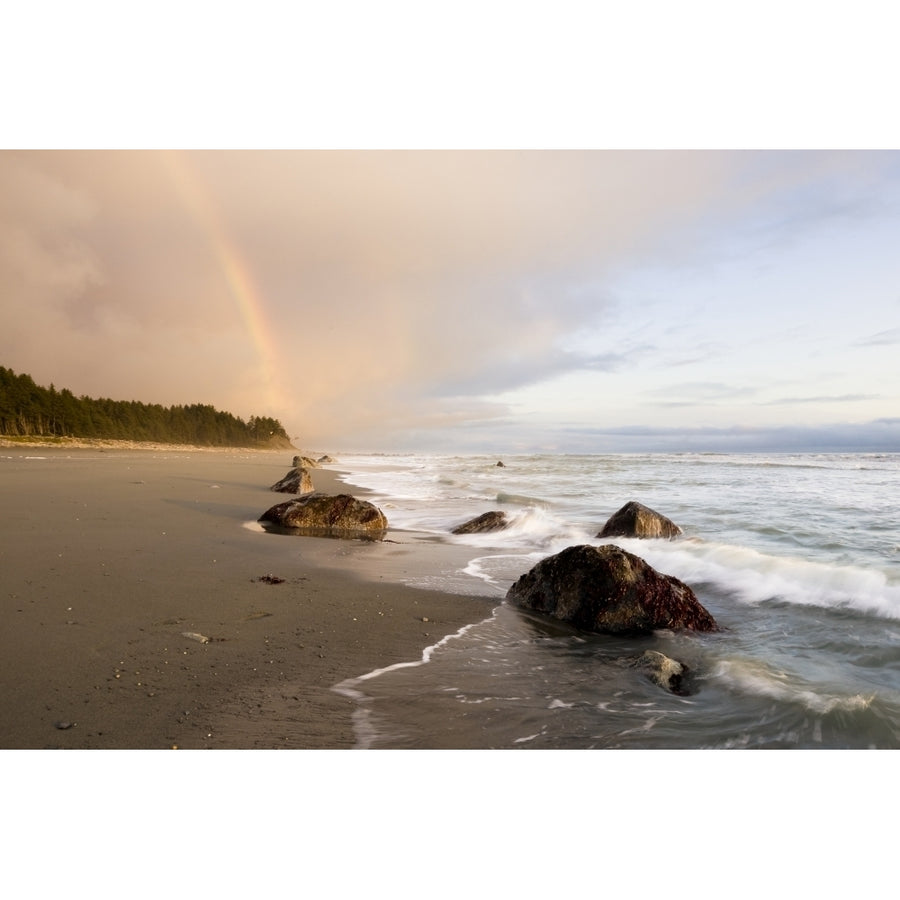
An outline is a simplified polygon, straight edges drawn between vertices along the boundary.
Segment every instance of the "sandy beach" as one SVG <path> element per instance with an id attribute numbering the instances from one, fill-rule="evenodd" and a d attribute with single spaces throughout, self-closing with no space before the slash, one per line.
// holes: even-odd
<path id="1" fill-rule="evenodd" d="M 3 626 L 0 636 L 0 748 L 144 749 L 253 748 L 338 749 L 354 747 L 353 702 L 331 690 L 338 682 L 393 663 L 420 659 L 425 646 L 491 613 L 495 600 L 414 588 L 400 583 L 411 573 L 440 574 L 466 562 L 456 547 L 391 529 L 383 543 L 267 534 L 253 524 L 272 505 L 290 497 L 268 489 L 291 468 L 292 451 L 203 450 L 195 448 L 99 446 L 31 446 L 0 444 L 0 489 L 3 499 L 0 580 Z M 339 466 L 311 471 L 316 491 L 365 494 L 338 481 Z M 261 580 L 270 574 L 283 582 Z"/>

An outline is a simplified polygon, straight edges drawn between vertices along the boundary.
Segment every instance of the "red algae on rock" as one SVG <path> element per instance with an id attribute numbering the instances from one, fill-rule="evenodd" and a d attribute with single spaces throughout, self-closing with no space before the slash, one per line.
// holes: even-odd
<path id="1" fill-rule="evenodd" d="M 689 586 L 675 578 L 658 572 L 642 559 L 614 545 L 577 545 L 543 560 L 522 576 L 511 586 L 506 596 L 511 604 L 566 622 L 583 631 L 614 634 L 632 634 L 649 633 L 658 629 L 684 629 L 702 632 L 718 630 L 714 618 L 699 602 Z"/>

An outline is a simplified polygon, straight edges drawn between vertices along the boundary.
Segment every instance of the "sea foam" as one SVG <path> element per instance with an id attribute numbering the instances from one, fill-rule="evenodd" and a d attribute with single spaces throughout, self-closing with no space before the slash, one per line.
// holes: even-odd
<path id="1" fill-rule="evenodd" d="M 450 634 L 444 636 L 438 641 L 424 649 L 420 659 L 402 662 L 379 668 L 356 677 L 346 679 L 332 687 L 333 691 L 355 701 L 357 706 L 352 717 L 357 740 L 356 749 L 370 749 L 377 737 L 384 737 L 383 733 L 373 724 L 371 711 L 367 705 L 368 696 L 359 688 L 366 682 L 391 672 L 426 665 L 431 659 L 434 653 L 449 642 L 459 638 L 480 625 L 491 620 L 491 616 L 479 622 L 471 623 Z"/>
<path id="2" fill-rule="evenodd" d="M 852 711 L 867 709 L 875 698 L 874 694 L 867 695 L 857 694 L 846 696 L 824 692 L 819 688 L 815 690 L 804 684 L 799 684 L 788 675 L 773 668 L 762 661 L 732 658 L 718 663 L 710 675 L 718 684 L 727 686 L 735 690 L 773 699 L 782 702 L 801 704 L 813 713 L 823 715 L 835 710 Z"/>
<path id="3" fill-rule="evenodd" d="M 695 540 L 683 542 L 645 541 L 621 539 L 614 542 L 647 560 L 654 567 L 691 585 L 710 584 L 741 602 L 754 605 L 770 601 L 829 608 L 843 608 L 900 620 L 900 585 L 890 581 L 884 572 L 877 569 L 821 563 L 787 556 L 777 556 L 746 547 Z"/>

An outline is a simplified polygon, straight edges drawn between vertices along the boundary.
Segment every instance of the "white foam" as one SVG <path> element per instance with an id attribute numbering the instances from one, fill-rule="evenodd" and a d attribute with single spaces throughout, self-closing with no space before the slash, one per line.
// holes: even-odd
<path id="1" fill-rule="evenodd" d="M 450 539 L 455 543 L 480 548 L 520 549 L 526 551 L 539 550 L 544 551 L 544 555 L 551 554 L 574 544 L 586 543 L 592 540 L 592 534 L 576 524 L 569 522 L 546 507 L 534 506 L 507 512 L 507 525 L 499 530 L 483 533 L 451 535 Z"/>
<path id="2" fill-rule="evenodd" d="M 648 718 L 641 726 L 623 730 L 620 733 L 621 737 L 628 734 L 645 733 L 651 731 L 654 727 L 664 716 L 659 715 L 657 716 Z"/>
<path id="3" fill-rule="evenodd" d="M 498 590 L 506 591 L 508 587 L 508 571 L 511 567 L 506 561 L 516 560 L 515 568 L 526 570 L 543 558 L 543 553 L 529 553 L 527 554 L 500 554 L 488 555 L 472 559 L 463 570 L 464 573 L 485 582 Z"/>
<path id="4" fill-rule="evenodd" d="M 373 670 L 360 676 L 346 679 L 330 688 L 335 692 L 356 701 L 359 706 L 352 717 L 357 737 L 356 749 L 369 749 L 378 735 L 376 730 L 372 725 L 372 720 L 368 710 L 361 705 L 370 700 L 358 687 L 365 682 L 396 670 L 419 667 L 428 663 L 435 651 L 450 641 L 461 637 L 473 628 L 490 621 L 496 612 L 496 608 L 491 616 L 479 622 L 467 624 L 454 633 L 445 636 L 435 643 L 425 648 L 422 653 L 421 659 L 412 661 L 402 662 Z"/>
<path id="5" fill-rule="evenodd" d="M 848 696 L 823 693 L 820 686 L 814 691 L 791 681 L 787 673 L 778 671 L 761 661 L 735 658 L 721 661 L 715 666 L 711 676 L 717 683 L 728 685 L 742 692 L 754 694 L 782 702 L 800 703 L 812 712 L 822 715 L 836 709 L 848 711 L 865 709 L 870 705 L 875 695 L 856 694 Z"/>
<path id="6" fill-rule="evenodd" d="M 753 605 L 772 600 L 795 604 L 833 608 L 847 608 L 888 618 L 900 619 L 900 585 L 892 582 L 879 569 L 836 565 L 768 554 L 750 548 L 697 540 L 686 542 L 619 540 L 613 542 L 643 558 L 659 571 L 676 577 L 690 585 L 704 583 L 715 585 L 741 602 Z"/>

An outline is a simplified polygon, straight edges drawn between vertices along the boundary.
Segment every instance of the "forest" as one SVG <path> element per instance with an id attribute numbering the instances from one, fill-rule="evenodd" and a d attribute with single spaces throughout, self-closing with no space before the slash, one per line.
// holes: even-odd
<path id="1" fill-rule="evenodd" d="M 0 435 L 11 437 L 69 437 L 188 444 L 204 446 L 262 447 L 291 447 L 286 431 L 278 420 L 262 416 L 251 416 L 247 421 L 204 404 L 165 407 L 158 404 L 77 397 L 67 389 L 57 390 L 53 384 L 48 388 L 37 385 L 31 376 L 0 366 Z"/>

